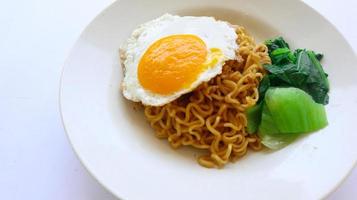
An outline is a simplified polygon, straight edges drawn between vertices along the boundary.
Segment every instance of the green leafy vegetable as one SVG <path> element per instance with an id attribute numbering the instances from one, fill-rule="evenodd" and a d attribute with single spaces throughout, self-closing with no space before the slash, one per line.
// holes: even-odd
<path id="1" fill-rule="evenodd" d="M 326 75 L 319 61 L 315 55 L 316 54 L 312 51 L 307 51 L 307 53 L 311 61 L 310 74 L 307 80 L 307 84 L 305 90 L 307 92 L 312 96 L 315 101 L 319 103 L 326 104 L 328 103 L 329 98 L 327 93 L 329 92 L 329 83 Z"/>
<path id="2" fill-rule="evenodd" d="M 266 93 L 262 108 L 261 120 L 258 133 L 264 145 L 272 149 L 278 149 L 283 147 L 290 143 L 303 134 L 321 129 L 327 125 L 327 120 L 325 110 L 323 105 L 314 102 L 310 95 L 303 91 L 297 88 L 290 87 L 288 88 L 270 88 Z"/>
<path id="3" fill-rule="evenodd" d="M 310 50 L 302 49 L 298 49 L 291 51 L 289 46 L 281 36 L 264 42 L 268 48 L 269 55 L 273 63 L 263 67 L 269 72 L 261 81 L 258 89 L 259 93 L 259 99 L 257 104 L 246 111 L 248 120 L 247 133 L 258 133 L 264 145 L 272 149 L 279 149 L 291 143 L 303 134 L 321 129 L 327 125 L 327 120 L 325 110 L 323 104 L 328 104 L 329 83 L 327 79 L 327 75 L 324 71 L 320 63 L 323 55 Z"/>
<path id="4" fill-rule="evenodd" d="M 296 58 L 292 52 L 291 53 L 290 49 L 285 47 L 286 48 L 280 48 L 273 50 L 270 54 L 270 56 L 272 60 L 272 62 L 278 65 L 286 64 L 294 62 L 296 59 Z"/>
<path id="5" fill-rule="evenodd" d="M 319 60 L 317 61 L 321 61 L 323 57 L 323 54 L 319 53 L 315 53 L 314 51 L 314 54 L 316 58 L 317 59 Z"/>
<path id="6" fill-rule="evenodd" d="M 318 60 L 319 61 L 321 61 L 323 57 L 323 54 L 314 52 L 315 51 L 312 51 L 315 56 Z M 295 57 L 300 51 L 304 51 L 306 49 L 296 49 L 294 53 Z"/>
<path id="7" fill-rule="evenodd" d="M 269 89 L 270 85 L 270 80 L 268 76 L 264 76 L 262 80 L 260 82 L 258 90 L 259 92 L 259 98 L 258 103 L 262 101 L 264 98 L 264 96 L 267 90 Z"/>
<path id="8" fill-rule="evenodd" d="M 263 66 L 271 73 L 268 75 L 271 86 L 290 86 L 299 87 L 303 86 L 306 81 L 308 76 L 308 72 L 303 70 L 304 69 L 299 69 L 299 66 L 295 64 L 287 64 L 283 68 L 279 66 L 275 65 L 267 65 Z"/>
<path id="9" fill-rule="evenodd" d="M 254 133 L 256 133 L 260 124 L 261 120 L 261 116 L 263 103 L 260 103 L 256 105 L 247 109 L 246 114 L 248 123 L 247 126 L 247 132 L 251 134 Z"/>
<path id="10" fill-rule="evenodd" d="M 324 71 L 319 61 L 322 59 L 323 55 L 306 49 L 298 49 L 293 52 L 289 49 L 289 46 L 281 36 L 272 40 L 268 40 L 265 42 L 268 47 L 270 57 L 273 63 L 269 65 L 264 65 L 265 69 L 269 72 L 267 80 L 260 87 L 266 87 L 266 83 L 269 82 L 269 86 L 290 86 L 299 88 L 310 94 L 317 103 L 324 104 L 328 103 L 329 84 L 327 79 L 327 75 Z M 263 88 L 259 89 L 265 91 L 267 90 Z M 263 92 L 260 97 L 264 97 Z"/>
<path id="11" fill-rule="evenodd" d="M 288 45 L 282 37 L 278 37 L 274 39 L 267 40 L 265 43 L 268 48 L 269 52 L 269 54 L 273 51 L 279 48 L 286 48 L 290 49 L 289 45 Z"/>

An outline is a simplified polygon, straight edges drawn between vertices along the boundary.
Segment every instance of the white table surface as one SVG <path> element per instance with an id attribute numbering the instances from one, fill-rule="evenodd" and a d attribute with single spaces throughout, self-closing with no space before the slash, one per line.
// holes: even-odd
<path id="1" fill-rule="evenodd" d="M 78 160 L 70 146 L 61 123 L 58 104 L 59 81 L 63 63 L 77 37 L 87 24 L 104 8 L 114 1 L 112 0 L 43 0 L 9 1 L 2 0 L 0 6 L 0 199 L 9 200 L 116 200 L 113 196 L 99 185 L 87 172 Z M 357 53 L 357 19 L 355 11 L 357 7 L 357 1 L 351 0 L 304 0 L 310 5 L 331 21 L 343 34 Z M 328 197 L 329 200 L 357 200 L 357 169 L 354 170 L 351 175 L 333 194 Z"/>

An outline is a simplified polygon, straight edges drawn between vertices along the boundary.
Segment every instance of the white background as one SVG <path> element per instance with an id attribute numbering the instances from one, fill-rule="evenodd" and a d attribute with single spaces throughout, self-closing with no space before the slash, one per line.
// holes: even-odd
<path id="1" fill-rule="evenodd" d="M 58 101 L 60 75 L 63 63 L 77 37 L 87 24 L 104 8 L 114 1 L 112 0 L 18 0 L 7 1 L 1 0 L 0 7 L 0 199 L 9 200 L 20 200 L 24 199 L 41 200 L 116 200 L 113 196 L 99 185 L 86 171 L 81 165 L 71 149 L 60 120 Z M 347 0 L 304 0 L 310 5 L 331 21 L 343 34 L 357 53 L 357 19 L 355 11 L 357 7 L 357 1 Z M 357 168 L 341 187 L 327 199 L 331 200 L 348 200 L 357 199 Z"/>

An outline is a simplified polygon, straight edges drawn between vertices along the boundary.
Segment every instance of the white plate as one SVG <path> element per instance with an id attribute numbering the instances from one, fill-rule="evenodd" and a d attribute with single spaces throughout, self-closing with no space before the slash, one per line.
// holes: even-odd
<path id="1" fill-rule="evenodd" d="M 121 0 L 112 5 L 98 16 L 84 31 L 74 47 L 66 63 L 63 73 L 61 91 L 61 110 L 65 127 L 74 149 L 82 162 L 96 179 L 115 195 L 123 199 L 301 199 L 315 199 L 325 197 L 343 180 L 356 162 L 357 148 L 356 120 L 357 112 L 357 60 L 349 45 L 337 30 L 327 21 L 315 11 L 298 0 L 285 1 L 235 0 L 204 0 L 192 1 L 188 0 L 174 1 L 157 0 L 153 1 L 135 0 Z M 170 148 L 166 141 L 157 139 L 140 111 L 134 111 L 132 105 L 121 96 L 119 89 L 122 73 L 119 61 L 118 48 L 138 25 L 161 15 L 167 12 L 185 15 L 206 15 L 229 21 L 234 24 L 244 25 L 259 41 L 278 35 L 283 35 L 292 46 L 310 48 L 325 54 L 323 64 L 329 75 L 331 85 L 330 104 L 326 107 L 330 124 L 327 128 L 306 137 L 279 151 L 271 153 L 251 153 L 236 163 L 227 165 L 224 169 L 207 169 L 197 165 L 193 149 L 183 149 L 176 151 Z"/>

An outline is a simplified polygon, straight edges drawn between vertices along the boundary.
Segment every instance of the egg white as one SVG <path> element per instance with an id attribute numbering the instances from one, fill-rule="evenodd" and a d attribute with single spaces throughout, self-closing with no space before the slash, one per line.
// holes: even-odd
<path id="1" fill-rule="evenodd" d="M 226 60 L 235 59 L 236 55 L 235 53 L 238 48 L 236 41 L 238 36 L 237 35 L 234 28 L 227 22 L 215 20 L 213 17 L 203 17 L 185 16 L 181 17 L 176 15 L 164 14 L 164 15 L 156 19 L 143 24 L 136 29 L 135 29 L 125 45 L 122 46 L 120 50 L 122 55 L 121 56 L 124 67 L 124 79 L 122 82 L 122 90 L 123 94 L 126 98 L 135 102 L 141 102 L 146 105 L 159 106 L 166 104 L 176 99 L 182 95 L 195 89 L 200 83 L 207 81 L 221 73 L 223 64 Z M 218 61 L 216 65 L 209 68 L 200 74 L 194 83 L 190 87 L 168 95 L 157 94 L 143 88 L 140 84 L 137 74 L 137 69 L 141 58 L 150 45 L 161 38 L 171 35 L 175 35 L 178 34 L 192 34 L 201 38 L 205 43 L 208 49 L 213 48 L 217 48 L 221 50 L 224 56 Z"/>

